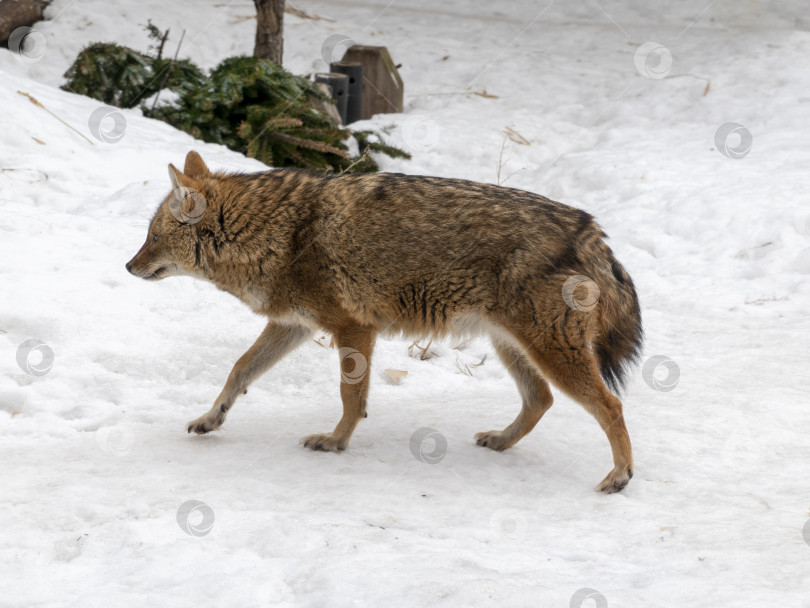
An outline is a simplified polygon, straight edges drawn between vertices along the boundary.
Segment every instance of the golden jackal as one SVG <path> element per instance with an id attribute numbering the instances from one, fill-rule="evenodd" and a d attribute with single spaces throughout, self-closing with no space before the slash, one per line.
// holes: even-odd
<path id="1" fill-rule="evenodd" d="M 208 280 L 268 318 L 268 324 L 253 346 L 237 361 L 212 409 L 188 425 L 188 432 L 206 433 L 220 428 L 238 396 L 256 379 L 320 328 L 332 333 L 341 354 L 343 415 L 333 432 L 306 436 L 301 443 L 314 450 L 344 451 L 359 420 L 366 415 L 369 373 L 351 374 L 358 362 L 368 366 L 378 333 L 439 337 L 456 332 L 484 331 L 490 334 L 496 351 L 518 385 L 523 409 L 505 430 L 477 433 L 477 445 L 504 451 L 530 432 L 552 403 L 549 381 L 592 412 L 609 439 L 615 466 L 596 489 L 606 492 L 622 491 L 633 474 L 632 452 L 620 401 L 607 389 L 621 386 L 628 364 L 638 357 L 642 336 L 639 306 L 633 282 L 603 240 L 604 234 L 589 214 L 529 192 L 460 180 L 392 174 L 320 176 L 297 170 L 274 170 L 251 174 L 211 173 L 197 152 L 189 152 L 182 172 L 168 165 L 173 188 L 152 219 L 146 241 L 126 267 L 134 275 L 151 281 L 180 274 Z"/>

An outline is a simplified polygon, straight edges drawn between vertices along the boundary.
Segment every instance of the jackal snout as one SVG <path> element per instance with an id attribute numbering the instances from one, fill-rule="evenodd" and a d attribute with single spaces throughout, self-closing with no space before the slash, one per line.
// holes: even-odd
<path id="1" fill-rule="evenodd" d="M 158 280 L 168 275 L 169 265 L 160 262 L 156 255 L 156 248 L 157 240 L 156 235 L 149 234 L 147 241 L 131 260 L 125 264 L 126 270 L 135 276 L 147 280 Z"/>

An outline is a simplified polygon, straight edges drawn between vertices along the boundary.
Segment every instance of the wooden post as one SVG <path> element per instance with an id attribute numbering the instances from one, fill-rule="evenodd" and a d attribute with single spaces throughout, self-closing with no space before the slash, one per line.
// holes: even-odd
<path id="1" fill-rule="evenodd" d="M 342 62 L 357 62 L 362 64 L 363 76 L 363 95 L 362 118 L 367 119 L 378 113 L 401 113 L 403 109 L 403 82 L 392 59 L 386 47 L 359 45 L 354 45 L 348 49 L 343 58 Z"/>
<path id="2" fill-rule="evenodd" d="M 362 64 L 355 62 L 350 62 L 343 61 L 333 63 L 329 66 L 332 72 L 345 74 L 348 78 L 348 98 L 346 120 L 344 124 L 350 124 L 361 119 L 362 115 L 363 99 L 363 77 Z"/>

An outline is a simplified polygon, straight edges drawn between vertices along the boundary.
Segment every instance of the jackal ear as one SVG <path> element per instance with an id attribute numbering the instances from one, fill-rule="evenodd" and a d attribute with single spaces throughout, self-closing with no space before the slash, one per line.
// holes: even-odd
<path id="1" fill-rule="evenodd" d="M 169 174 L 172 185 L 175 190 L 182 187 L 191 188 L 195 190 L 200 190 L 199 184 L 195 180 L 181 172 L 172 164 L 169 164 Z"/>
<path id="2" fill-rule="evenodd" d="M 211 175 L 210 171 L 199 154 L 195 151 L 191 150 L 187 155 L 185 162 L 183 173 L 187 176 L 195 179 L 199 179 Z"/>

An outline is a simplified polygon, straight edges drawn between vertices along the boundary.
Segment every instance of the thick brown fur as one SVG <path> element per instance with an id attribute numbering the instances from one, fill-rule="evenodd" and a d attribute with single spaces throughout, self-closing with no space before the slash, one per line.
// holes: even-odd
<path id="1" fill-rule="evenodd" d="M 605 235 L 588 213 L 524 191 L 454 179 L 390 174 L 320 176 L 297 170 L 276 170 L 250 174 L 211 173 L 197 153 L 189 152 L 183 173 L 169 165 L 174 189 L 154 215 L 145 244 L 126 268 L 146 280 L 181 274 L 204 279 L 239 298 L 270 321 L 259 339 L 235 366 L 211 411 L 188 425 L 189 432 L 205 433 L 219 428 L 231 406 L 253 380 L 320 328 L 333 333 L 340 353 L 357 353 L 369 365 L 375 339 L 380 333 L 436 337 L 479 330 L 492 334 L 497 352 L 517 382 L 523 401 L 521 413 L 508 429 L 477 434 L 478 444 L 497 450 L 507 449 L 529 432 L 552 404 L 548 381 L 590 410 L 607 434 L 613 452 L 614 468 L 597 488 L 608 493 L 623 489 L 632 475 L 632 453 L 620 402 L 605 386 L 620 387 L 628 364 L 638 356 L 642 338 L 639 304 L 632 281 L 604 241 Z M 355 426 L 366 413 L 369 373 L 340 384 L 345 413 L 334 432 L 304 437 L 303 443 L 314 450 L 345 450 Z M 566 281 L 577 276 L 586 278 L 599 289 L 595 304 L 579 306 L 564 296 Z M 342 369 L 350 379 L 359 357 L 342 355 Z M 572 292 L 577 301 L 584 296 L 581 285 Z"/>

